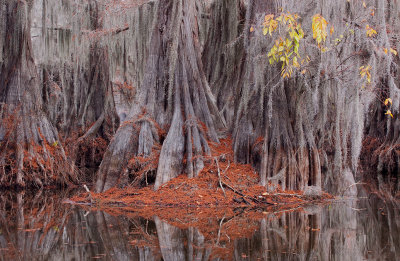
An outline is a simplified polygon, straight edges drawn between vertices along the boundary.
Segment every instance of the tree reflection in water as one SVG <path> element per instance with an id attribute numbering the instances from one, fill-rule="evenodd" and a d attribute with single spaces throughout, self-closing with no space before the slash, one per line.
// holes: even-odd
<path id="1" fill-rule="evenodd" d="M 142 218 L 140 212 L 125 212 L 124 215 L 100 211 L 88 211 L 82 207 L 61 203 L 64 196 L 39 192 L 32 196 L 22 193 L 2 192 L 0 196 L 0 260 L 88 260 L 92 259 L 109 260 L 297 260 L 400 260 L 400 216 L 399 206 L 394 203 L 389 203 L 372 196 L 368 199 L 304 207 L 295 211 L 279 212 L 265 212 L 257 211 L 257 216 L 246 210 L 237 212 L 232 216 L 209 216 L 205 218 L 193 215 L 182 218 L 175 209 L 166 209 L 171 213 L 177 212 L 176 218 L 163 218 L 162 213 L 158 216 Z"/>

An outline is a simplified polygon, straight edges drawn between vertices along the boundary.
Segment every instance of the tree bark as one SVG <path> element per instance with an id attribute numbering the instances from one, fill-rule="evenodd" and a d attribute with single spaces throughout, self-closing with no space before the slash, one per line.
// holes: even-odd
<path id="1" fill-rule="evenodd" d="M 198 11 L 201 7 L 199 3 L 191 1 L 172 0 L 156 2 L 155 22 L 152 32 L 144 79 L 140 87 L 135 101 L 128 116 L 128 120 L 120 127 L 107 150 L 99 171 L 96 187 L 96 191 L 103 191 L 119 184 L 126 184 L 127 173 L 123 176 L 123 171 L 127 165 L 127 161 L 133 157 L 141 155 L 147 156 L 154 152 L 153 147 L 157 145 L 161 147 L 156 176 L 155 189 L 171 179 L 182 173 L 187 173 L 189 177 L 197 176 L 203 167 L 203 156 L 210 153 L 208 141 L 218 142 L 218 138 L 214 119 L 223 121 L 217 110 L 210 110 L 216 107 L 215 100 L 211 92 L 203 70 L 199 37 Z M 157 130 L 167 130 L 167 136 L 159 137 Z M 182 163 L 186 157 L 186 164 Z"/>
<path id="2" fill-rule="evenodd" d="M 284 189 L 304 190 L 308 188 L 338 192 L 355 182 L 364 133 L 380 141 L 380 146 L 374 149 L 373 170 L 378 170 L 378 182 L 388 182 L 394 176 L 400 189 L 398 146 L 400 130 L 398 119 L 399 102 L 398 57 L 388 52 L 400 49 L 400 44 L 394 41 L 399 29 L 398 6 L 387 0 L 379 0 L 364 6 L 356 1 L 323 2 L 314 0 L 290 1 L 233 0 L 229 1 L 120 1 L 78 0 L 63 2 L 52 0 L 0 1 L 0 111 L 2 122 L 0 129 L 0 185 L 64 183 L 77 182 L 77 176 L 65 156 L 83 170 L 100 166 L 97 174 L 96 191 L 103 191 L 115 186 L 122 186 L 145 176 L 155 181 L 155 190 L 182 172 L 193 178 L 200 173 L 210 152 L 209 142 L 217 142 L 220 136 L 232 135 L 236 162 L 252 164 L 260 173 L 260 183 L 272 190 L 280 186 Z M 262 33 L 265 14 L 279 15 L 280 10 L 298 14 L 306 34 L 301 43 L 301 58 L 311 57 L 311 61 L 289 79 L 282 79 L 278 66 L 268 64 L 267 54 L 275 39 Z M 325 53 L 312 38 L 312 17 L 319 12 L 334 27 L 327 36 Z M 117 108 L 114 100 L 112 84 L 128 85 L 132 90 L 132 100 L 127 101 L 128 111 Z M 358 68 L 371 64 L 371 83 L 367 85 Z M 62 145 L 56 127 L 74 146 L 75 150 Z M 366 37 L 366 24 L 379 29 L 375 37 Z M 112 138 L 117 124 L 116 109 L 122 116 L 122 124 Z M 393 102 L 390 106 L 381 104 L 389 96 Z M 394 115 L 394 120 L 384 114 L 389 108 Z M 138 8 L 132 12 L 125 10 L 133 7 Z M 59 13 L 61 19 L 53 19 Z M 367 154 L 361 160 L 369 160 Z"/>
<path id="3" fill-rule="evenodd" d="M 373 103 L 370 108 L 366 122 L 365 131 L 368 138 L 364 144 L 364 148 L 361 160 L 368 171 L 366 178 L 371 178 L 377 181 L 379 190 L 385 194 L 394 195 L 400 191 L 400 160 L 399 156 L 400 130 L 399 112 L 400 94 L 399 86 L 400 86 L 398 67 L 400 63 L 399 59 L 395 56 L 391 55 L 382 55 L 377 62 L 380 71 L 377 75 L 377 87 L 378 91 L 377 98 Z M 399 50 L 400 46 L 399 42 L 392 40 L 395 35 L 399 34 L 400 18 L 395 14 L 399 12 L 399 6 L 394 4 L 389 1 L 378 1 L 379 10 L 378 15 L 378 20 L 382 27 L 391 28 L 381 32 L 381 42 L 382 48 Z M 383 103 L 388 97 L 393 101 L 386 105 Z M 393 113 L 393 118 L 385 113 L 389 110 Z"/>
<path id="4" fill-rule="evenodd" d="M 52 122 L 59 128 L 60 132 L 66 139 L 66 149 L 72 162 L 84 172 L 87 180 L 93 180 L 88 170 L 97 169 L 101 162 L 105 149 L 118 125 L 118 117 L 116 111 L 111 80 L 111 72 L 108 46 L 103 43 L 106 38 L 104 24 L 105 7 L 103 1 L 92 0 L 88 1 L 75 0 L 64 4 L 54 0 L 42 0 L 42 12 L 35 13 L 36 25 L 40 25 L 42 30 L 36 40 L 39 51 L 43 54 L 44 58 L 38 59 L 38 64 L 44 73 L 42 79 L 44 87 L 45 108 L 51 116 Z M 67 18 L 61 19 L 48 19 L 58 15 Z"/>
<path id="5" fill-rule="evenodd" d="M 0 1 L 0 14 L 5 27 L 0 33 L 0 37 L 2 57 L 0 61 L 0 113 L 2 121 L 1 127 L 1 148 L 0 161 L 1 165 L 0 184 L 7 186 L 17 185 L 22 186 L 35 184 L 40 186 L 56 182 L 64 184 L 78 181 L 77 177 L 67 161 L 63 148 L 58 141 L 58 133 L 49 120 L 43 109 L 44 104 L 41 94 L 41 88 L 36 66 L 34 62 L 30 30 L 31 26 L 30 12 L 34 1 L 12 1 Z"/>
<path id="6" fill-rule="evenodd" d="M 323 189 L 336 194 L 345 186 L 343 180 L 353 180 L 358 168 L 358 161 L 363 137 L 365 114 L 372 100 L 370 91 L 362 88 L 362 80 L 358 69 L 361 65 L 370 64 L 381 58 L 373 51 L 373 40 L 363 35 L 359 24 L 363 22 L 359 17 L 375 20 L 377 16 L 373 17 L 358 3 L 332 2 L 326 3 L 310 0 L 298 2 L 283 1 L 278 3 L 254 0 L 248 2 L 243 37 L 244 52 L 242 57 L 245 61 L 241 76 L 243 83 L 236 99 L 236 110 L 233 134 L 235 155 L 237 162 L 252 163 L 260 172 L 261 184 L 267 186 L 272 182 L 272 191 L 279 184 L 283 189 L 303 190 L 310 186 L 319 190 Z M 279 15 L 281 9 L 300 15 L 303 29 L 307 32 L 302 42 L 301 53 L 310 57 L 312 61 L 306 68 L 306 73 L 294 72 L 290 79 L 282 79 L 279 67 L 269 64 L 267 54 L 274 42 L 274 37 L 261 33 L 265 14 Z M 334 31 L 328 36 L 326 45 L 330 48 L 327 52 L 321 52 L 312 37 L 311 21 L 314 14 L 320 14 L 328 20 L 329 24 L 334 25 Z M 353 30 L 338 45 L 328 44 L 349 30 L 346 25 Z M 343 20 L 348 21 L 347 25 L 343 24 Z M 255 31 L 250 32 L 251 26 Z"/>

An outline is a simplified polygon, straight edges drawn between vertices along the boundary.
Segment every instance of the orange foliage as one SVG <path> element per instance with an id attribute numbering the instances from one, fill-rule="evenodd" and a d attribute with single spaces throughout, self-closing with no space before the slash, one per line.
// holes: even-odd
<path id="1" fill-rule="evenodd" d="M 259 185 L 259 179 L 257 174 L 251 165 L 234 163 L 233 159 L 232 142 L 231 138 L 220 139 L 220 143 L 209 143 L 213 155 L 204 158 L 205 166 L 197 178 L 189 178 L 184 174 L 178 176 L 162 186 L 155 192 L 152 186 L 141 188 L 128 187 L 121 189 L 113 188 L 103 193 L 91 193 L 91 197 L 95 204 L 101 207 L 113 206 L 126 207 L 152 206 L 163 207 L 207 207 L 230 206 L 234 205 L 239 206 L 276 205 L 280 203 L 291 204 L 301 204 L 308 202 L 308 198 L 302 195 L 301 191 L 292 191 L 276 194 L 267 194 L 265 187 Z M 148 158 L 138 157 L 131 159 L 130 164 L 141 163 L 148 167 L 143 168 L 139 174 L 156 166 L 157 152 Z M 220 170 L 221 181 L 224 185 L 225 195 L 219 184 L 218 169 L 214 159 L 218 159 Z M 86 202 L 90 199 L 85 195 L 77 196 L 72 199 L 77 202 Z M 326 194 L 323 198 L 328 198 Z"/>

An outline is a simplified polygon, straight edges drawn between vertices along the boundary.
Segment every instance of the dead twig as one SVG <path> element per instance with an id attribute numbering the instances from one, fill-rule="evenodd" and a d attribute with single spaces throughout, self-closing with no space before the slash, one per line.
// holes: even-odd
<path id="1" fill-rule="evenodd" d="M 247 198 L 251 200 L 256 203 L 260 203 L 260 201 L 252 197 L 247 196 L 242 193 L 239 191 L 238 191 L 226 183 L 222 181 L 221 182 L 222 184 L 231 190 L 235 193 L 243 197 L 243 199 Z"/>
<path id="2" fill-rule="evenodd" d="M 218 236 L 217 237 L 216 245 L 218 245 L 220 240 L 220 235 L 223 221 L 225 220 L 225 215 L 221 220 L 219 224 Z"/>
<path id="3" fill-rule="evenodd" d="M 341 196 L 343 196 L 346 191 L 353 186 L 358 185 L 366 185 L 366 183 L 357 182 L 355 183 L 354 183 L 347 187 L 342 191 Z"/>
<path id="4" fill-rule="evenodd" d="M 218 161 L 217 157 L 214 157 L 214 159 L 216 163 L 218 175 L 219 180 L 219 184 L 223 192 L 225 198 L 226 198 L 226 194 L 222 184 L 221 175 Z"/>

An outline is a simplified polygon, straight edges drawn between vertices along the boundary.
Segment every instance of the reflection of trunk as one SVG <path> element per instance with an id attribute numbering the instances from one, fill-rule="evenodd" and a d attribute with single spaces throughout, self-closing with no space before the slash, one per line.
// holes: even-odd
<path id="1" fill-rule="evenodd" d="M 138 253 L 130 251 L 130 247 L 127 236 L 128 232 L 128 223 L 100 211 L 95 214 L 96 226 L 96 230 L 92 231 L 96 236 L 94 237 L 95 241 L 103 243 L 101 244 L 104 248 L 104 252 L 107 257 L 114 258 L 117 260 L 133 260 L 135 257 L 130 255 Z M 88 224 L 89 228 L 91 226 L 90 221 Z"/>
<path id="2" fill-rule="evenodd" d="M 187 232 L 188 234 L 188 242 L 187 246 L 188 252 L 187 250 L 188 256 L 188 260 L 191 261 L 193 260 L 198 261 L 203 260 L 203 256 L 205 261 L 206 259 L 207 261 L 208 250 L 204 251 L 203 252 L 204 242 L 205 238 L 204 237 L 199 231 L 197 228 L 190 227 Z"/>
<path id="3" fill-rule="evenodd" d="M 197 175 L 203 167 L 202 155 L 210 152 L 208 141 L 218 141 L 216 130 L 216 124 L 222 124 L 213 96 L 206 80 L 201 61 L 198 22 L 199 3 L 195 1 L 170 0 L 157 2 L 156 17 L 152 32 L 151 40 L 144 78 L 137 95 L 137 99 L 132 107 L 127 121 L 120 127 L 108 148 L 100 168 L 96 187 L 96 191 L 103 191 L 120 183 L 126 184 L 126 177 L 123 172 L 128 160 L 137 155 L 147 156 L 154 152 L 153 147 L 161 145 L 161 148 L 156 178 L 155 189 L 180 173 L 185 172 L 192 177 Z M 167 137 L 160 137 L 157 128 L 168 129 Z M 182 164 L 185 156 L 186 164 Z"/>
<path id="4" fill-rule="evenodd" d="M 289 212 L 269 215 L 261 221 L 260 232 L 255 234 L 250 238 L 234 238 L 234 248 L 232 254 L 235 260 L 254 260 L 258 259 L 269 260 L 327 260 L 331 259 L 338 260 L 364 260 L 367 256 L 372 259 L 397 260 L 400 252 L 396 244 L 400 238 L 398 232 L 400 227 L 394 223 L 400 212 L 393 207 L 390 203 L 384 207 L 383 202 L 373 202 L 366 201 L 367 205 L 361 205 L 354 202 L 349 202 L 327 206 L 306 206 L 300 212 Z M 169 239 L 164 235 L 159 240 L 161 246 L 167 246 L 167 253 L 171 255 L 173 249 L 172 245 L 184 245 L 189 256 L 192 252 L 190 236 L 192 231 L 188 231 L 188 243 L 185 244 L 185 234 L 177 232 L 168 225 Z M 368 205 L 368 213 L 361 210 Z M 158 232 L 164 233 L 166 229 L 161 230 L 157 226 Z M 216 246 L 218 250 L 224 244 Z M 208 244 L 207 240 L 204 245 Z"/>
<path id="5" fill-rule="evenodd" d="M 57 195 L 39 192 L 33 200 L 22 193 L 16 194 L 6 193 L 0 195 L 1 202 L 13 207 L 10 208 L 0 208 L 0 252 L 0 260 L 10 260 L 10 256 L 17 254 L 24 260 L 89 260 L 97 257 L 116 260 L 154 260 L 153 254 L 148 247 L 133 248 L 129 239 L 130 223 L 127 219 L 115 217 L 103 212 L 88 213 L 78 207 L 72 207 L 67 204 L 61 204 L 62 198 Z M 134 229 L 143 229 L 135 224 Z M 155 244 L 150 241 L 149 246 Z"/>
<path id="6" fill-rule="evenodd" d="M 181 229 L 175 227 L 161 220 L 157 217 L 155 217 L 155 221 L 157 229 L 157 233 L 159 241 L 161 252 L 164 260 L 186 260 L 186 254 L 184 242 L 184 236 Z"/>
<path id="7" fill-rule="evenodd" d="M 16 238 L 16 247 L 19 249 L 24 249 L 25 247 L 25 233 L 24 231 L 25 227 L 24 208 L 23 193 L 18 193 L 17 196 L 17 216 L 16 223 L 18 231 Z"/>
<path id="8" fill-rule="evenodd" d="M 321 222 L 321 218 L 320 214 L 316 214 L 308 217 L 309 221 L 310 233 L 309 240 L 309 247 L 307 256 L 307 260 L 311 260 L 315 258 L 320 258 L 322 257 L 318 257 L 318 253 L 317 250 L 319 246 L 320 242 L 319 240 L 320 238 Z"/>
<path id="9" fill-rule="evenodd" d="M 178 228 L 168 224 L 167 222 L 163 221 L 156 216 L 154 219 L 156 225 L 159 244 L 160 244 L 160 249 L 164 260 L 207 260 L 210 253 L 209 249 L 204 249 L 204 236 L 199 232 L 197 228 L 188 228 L 186 232 Z"/>
<path id="10" fill-rule="evenodd" d="M 76 179 L 69 167 L 62 147 L 58 142 L 57 130 L 52 125 L 43 111 L 43 103 L 38 73 L 34 61 L 30 31 L 31 23 L 30 12 L 33 4 L 32 0 L 23 1 L 11 0 L 1 2 L 0 16 L 5 30 L 0 29 L 0 43 L 2 47 L 0 59 L 0 100 L 1 104 L 0 111 L 2 122 L 0 129 L 0 139 L 1 143 L 0 162 L 2 166 L 0 176 L 0 185 L 23 185 L 35 183 L 40 186 L 44 183 L 52 183 L 55 179 L 60 183 L 67 183 Z M 31 174 L 26 175 L 27 171 Z"/>
<path id="11" fill-rule="evenodd" d="M 339 260 L 365 260 L 366 256 L 371 249 L 364 244 L 365 242 L 361 243 L 359 240 L 359 235 L 364 235 L 368 238 L 373 237 L 375 232 L 379 234 L 377 228 L 380 225 L 374 224 L 373 226 L 371 222 L 365 222 L 362 218 L 358 217 L 358 211 L 360 208 L 356 201 L 349 201 L 344 205 L 332 205 L 329 211 L 324 211 L 321 216 L 321 224 L 322 228 L 320 232 L 320 248 L 326 248 L 330 251 L 322 252 L 320 258 L 323 259 L 329 258 L 333 255 Z M 371 228 L 371 233 L 367 233 L 357 230 L 364 226 Z M 361 216 L 366 213 L 360 212 Z M 374 243 L 381 241 L 372 239 L 376 242 Z"/>
<path id="12" fill-rule="evenodd" d="M 320 259 L 319 255 L 320 237 L 319 235 L 322 228 L 320 222 L 320 213 L 321 209 L 317 208 L 313 215 L 309 215 L 299 212 L 287 213 L 283 213 L 281 217 L 276 217 L 274 216 L 263 219 L 260 226 L 262 248 L 261 249 L 261 255 L 266 260 L 270 259 L 275 260 L 286 260 L 292 258 L 294 253 L 298 256 L 300 260 L 314 260 L 314 258 Z"/>
<path id="13" fill-rule="evenodd" d="M 156 217 L 155 222 L 138 217 L 136 212 L 130 217 L 112 215 L 100 211 L 90 212 L 80 208 L 62 204 L 57 196 L 39 192 L 33 200 L 23 193 L 15 194 L 7 192 L 0 194 L 0 260 L 13 260 L 18 252 L 22 260 L 88 260 L 93 258 L 124 260 L 209 260 L 210 256 L 227 260 L 234 258 L 238 260 L 331 260 L 398 260 L 400 255 L 398 244 L 400 240 L 400 226 L 396 222 L 400 216 L 399 206 L 394 203 L 384 202 L 372 196 L 367 200 L 332 204 L 328 206 L 309 205 L 298 211 L 273 213 L 267 214 L 260 222 L 259 231 L 251 235 L 257 224 L 254 220 L 232 218 L 224 223 L 208 218 L 204 220 L 198 219 L 195 223 L 174 219 L 182 225 L 205 224 L 206 238 L 199 232 L 198 228 L 192 227 L 184 229 L 172 226 Z M 246 232 L 240 235 L 243 228 Z"/>
<path id="14" fill-rule="evenodd" d="M 18 255 L 21 260 L 39 260 L 55 259 L 50 257 L 54 255 L 52 252 L 53 248 L 57 248 L 61 243 L 62 229 L 68 216 L 68 207 L 61 209 L 59 208 L 61 199 L 56 196 L 43 194 L 40 190 L 33 199 L 22 193 L 15 194 L 9 193 L 0 195 L 3 202 L 13 207 L 11 209 L 5 208 L 0 209 L 0 249 L 0 260 L 9 260 Z"/>

